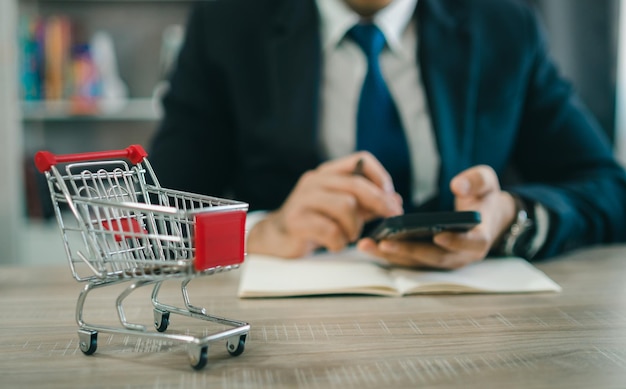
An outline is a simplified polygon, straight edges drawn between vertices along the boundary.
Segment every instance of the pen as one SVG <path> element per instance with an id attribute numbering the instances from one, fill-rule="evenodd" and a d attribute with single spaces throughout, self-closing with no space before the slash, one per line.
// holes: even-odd
<path id="1" fill-rule="evenodd" d="M 352 172 L 353 176 L 354 175 L 365 177 L 363 165 L 364 165 L 364 161 L 363 158 L 360 158 L 357 162 L 355 167 Z"/>
<path id="2" fill-rule="evenodd" d="M 364 169 L 364 165 L 365 161 L 363 158 L 359 158 L 361 159 L 358 159 L 356 164 L 353 170 L 352 171 L 352 175 L 364 177 L 364 178 L 369 179 L 366 175 Z M 383 184 L 382 189 L 387 193 L 391 193 L 395 192 L 392 182 L 383 182 Z"/>

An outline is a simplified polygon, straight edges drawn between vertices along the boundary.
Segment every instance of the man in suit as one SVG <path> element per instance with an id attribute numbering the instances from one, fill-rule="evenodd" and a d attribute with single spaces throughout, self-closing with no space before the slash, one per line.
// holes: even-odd
<path id="1" fill-rule="evenodd" d="M 518 0 L 221 0 L 198 3 L 191 14 L 183 47 L 164 102 L 165 118 L 153 141 L 150 158 L 162 185 L 216 196 L 228 196 L 247 202 L 260 220 L 249 229 L 246 251 L 297 258 L 319 248 L 338 250 L 357 240 L 368 220 L 401 214 L 405 210 L 478 210 L 483 221 L 467 233 L 438 233 L 431 243 L 358 240 L 358 248 L 401 265 L 455 268 L 484 258 L 488 253 L 540 258 L 552 256 L 577 247 L 626 240 L 626 177 L 598 126 L 551 63 L 536 17 L 525 2 Z M 389 171 L 390 164 L 375 152 L 357 150 L 357 131 L 362 124 L 360 107 L 370 70 L 378 65 L 403 132 L 408 178 L 399 179 Z M 374 66 L 351 34 L 354 24 L 371 25 L 384 37 L 384 46 Z M 352 174 L 358 159 L 363 160 L 363 175 Z"/>

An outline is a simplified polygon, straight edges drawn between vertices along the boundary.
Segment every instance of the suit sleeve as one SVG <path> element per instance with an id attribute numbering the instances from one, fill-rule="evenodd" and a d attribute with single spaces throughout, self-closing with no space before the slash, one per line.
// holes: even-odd
<path id="1" fill-rule="evenodd" d="M 550 228 L 548 237 L 537 258 L 550 256 L 585 245 L 626 241 L 626 174 L 614 157 L 611 146 L 598 124 L 574 94 L 569 84 L 560 77 L 556 68 L 548 56 L 544 36 L 535 16 L 529 11 L 527 17 L 531 65 L 519 136 L 514 153 L 514 162 L 526 183 L 509 189 L 525 198 L 542 204 L 550 213 Z"/>

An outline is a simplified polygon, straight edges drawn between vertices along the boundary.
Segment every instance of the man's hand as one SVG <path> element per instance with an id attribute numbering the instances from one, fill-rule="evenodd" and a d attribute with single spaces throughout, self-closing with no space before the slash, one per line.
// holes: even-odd
<path id="1" fill-rule="evenodd" d="M 299 257 L 312 253 L 315 249 L 324 248 L 333 251 L 341 250 L 348 244 L 357 240 L 360 235 L 365 222 L 374 218 L 394 216 L 402 213 L 402 199 L 395 191 L 389 174 L 372 154 L 365 152 L 359 152 L 346 157 L 321 164 L 318 168 L 303 174 L 283 205 L 276 211 L 271 213 L 251 229 L 247 241 L 247 252 L 274 255 L 285 257 Z M 363 160 L 363 168 L 362 175 L 352 174 L 359 159 Z"/>
<path id="2" fill-rule="evenodd" d="M 358 244 L 358 248 L 371 254 L 387 259 L 389 262 L 405 266 L 421 266 L 450 269 L 458 268 L 473 262 L 481 260 L 487 255 L 490 249 L 498 240 L 514 221 L 515 215 L 515 203 L 513 197 L 507 192 L 502 191 L 496 174 L 490 166 L 480 165 L 467 169 L 459 174 L 451 181 L 450 186 L 452 192 L 455 196 L 455 209 L 459 211 L 474 210 L 480 212 L 482 223 L 467 232 L 460 233 L 450 232 L 442 232 L 434 236 L 433 243 L 417 242 L 406 242 L 386 240 L 376 244 L 372 239 L 362 239 Z"/>

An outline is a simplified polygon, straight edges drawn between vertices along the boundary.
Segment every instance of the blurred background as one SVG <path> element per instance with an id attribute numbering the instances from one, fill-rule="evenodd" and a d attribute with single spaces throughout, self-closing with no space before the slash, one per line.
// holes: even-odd
<path id="1" fill-rule="evenodd" d="M 57 225 L 45 199 L 47 189 L 41 175 L 35 172 L 31 161 L 35 151 L 45 149 L 60 153 L 124 148 L 131 143 L 147 144 L 160 118 L 158 98 L 166 87 L 164 81 L 183 38 L 183 28 L 192 0 L 0 0 L 0 264 L 35 265 L 65 261 Z M 529 0 L 535 5 L 545 25 L 552 53 L 561 71 L 571 82 L 613 143 L 620 158 L 626 162 L 626 6 L 626 0 Z"/>

